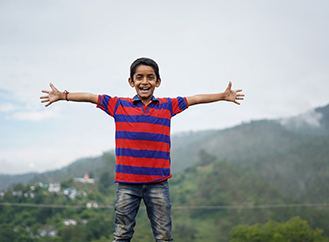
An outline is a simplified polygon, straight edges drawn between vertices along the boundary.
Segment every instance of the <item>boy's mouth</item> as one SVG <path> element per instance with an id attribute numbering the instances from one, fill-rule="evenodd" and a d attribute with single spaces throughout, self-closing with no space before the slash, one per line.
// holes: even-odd
<path id="1" fill-rule="evenodd" d="M 150 87 L 141 87 L 139 88 L 142 93 L 147 93 L 150 89 Z"/>

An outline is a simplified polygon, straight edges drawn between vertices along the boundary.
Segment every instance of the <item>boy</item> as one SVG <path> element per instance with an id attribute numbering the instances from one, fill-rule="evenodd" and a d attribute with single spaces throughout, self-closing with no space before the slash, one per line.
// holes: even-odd
<path id="1" fill-rule="evenodd" d="M 115 206 L 116 219 L 114 224 L 115 228 L 114 241 L 130 241 L 134 233 L 135 219 L 142 198 L 144 200 L 154 236 L 157 242 L 168 241 L 173 241 L 171 234 L 171 206 L 169 190 L 167 179 L 171 178 L 170 167 L 170 121 L 173 116 L 181 112 L 190 106 L 197 104 L 214 102 L 222 100 L 230 101 L 239 104 L 238 100 L 244 100 L 244 95 L 240 94 L 241 90 L 231 90 L 231 81 L 224 93 L 196 95 L 188 97 L 166 98 L 157 98 L 153 96 L 155 88 L 160 86 L 161 80 L 157 63 L 150 58 L 139 58 L 132 63 L 130 69 L 129 85 L 135 89 L 136 95 L 132 98 L 122 98 L 86 93 L 78 93 L 60 92 L 50 83 L 51 91 L 41 91 L 49 95 L 40 97 L 46 107 L 58 100 L 62 100 L 93 103 L 115 119 L 116 131 L 116 165 L 115 180 L 118 184 Z"/>

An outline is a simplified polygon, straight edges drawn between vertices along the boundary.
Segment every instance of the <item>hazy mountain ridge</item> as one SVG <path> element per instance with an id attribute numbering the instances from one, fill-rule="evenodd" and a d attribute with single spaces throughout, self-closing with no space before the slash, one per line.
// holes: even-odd
<path id="1" fill-rule="evenodd" d="M 312 112 L 316 113 L 315 119 L 318 123 L 309 121 L 310 122 L 295 121 L 299 119 L 304 120 L 307 115 L 303 114 L 289 119 L 291 121 L 273 120 L 262 120 L 245 123 L 232 128 L 221 130 L 210 130 L 194 132 L 187 132 L 178 134 L 172 136 L 172 169 L 173 173 L 179 172 L 191 166 L 197 162 L 200 150 L 204 150 L 220 159 L 226 158 L 228 160 L 248 169 L 262 169 L 264 176 L 267 176 L 279 183 L 284 181 L 283 177 L 295 170 L 298 163 L 302 163 L 305 170 L 309 164 L 309 157 L 317 157 L 322 156 L 318 160 L 324 159 L 328 161 L 327 147 L 329 138 L 329 105 L 314 109 Z M 59 181 L 71 176 L 78 177 L 82 177 L 86 171 L 97 177 L 105 166 L 103 157 L 106 153 L 104 155 L 99 157 L 79 159 L 68 166 L 58 170 L 50 171 L 43 173 L 29 173 L 21 175 L 8 175 L 0 174 L 0 189 L 3 189 L 17 182 L 26 183 Z M 315 177 L 310 175 L 306 176 L 299 174 L 298 182 L 292 186 L 287 186 L 287 190 L 298 188 L 301 196 L 305 187 L 309 186 L 308 182 Z M 307 174 L 312 174 L 321 169 L 326 171 L 326 166 L 319 161 L 314 161 L 321 164 L 314 168 L 310 169 Z M 291 126 L 291 124 L 300 122 L 305 124 L 300 126 Z M 300 157 L 301 151 L 309 153 L 308 155 Z M 114 173 L 114 159 L 110 166 Z M 285 162 L 290 159 L 294 162 Z M 327 179 L 325 176 L 320 179 Z"/>
<path id="2" fill-rule="evenodd" d="M 8 187 L 9 186 L 16 183 L 22 183 L 24 184 L 31 179 L 37 175 L 39 173 L 28 173 L 24 174 L 14 175 L 0 174 L 0 190 L 1 190 Z"/>
<path id="3" fill-rule="evenodd" d="M 289 130 L 277 120 L 264 120 L 254 121 L 224 130 L 219 130 L 205 136 L 201 139 L 195 141 L 184 147 L 177 148 L 173 145 L 172 153 L 173 167 L 175 171 L 180 171 L 197 162 L 198 158 L 198 153 L 203 150 L 221 159 L 225 159 L 246 169 L 256 171 L 265 178 L 287 194 L 293 194 L 300 198 L 304 198 L 310 202 L 327 202 L 329 195 L 323 184 L 329 184 L 329 134 L 323 131 L 328 127 L 329 119 L 329 104 L 326 107 L 315 109 L 318 114 L 321 113 L 321 119 L 318 120 L 320 125 L 312 129 L 305 126 L 298 126 L 293 130 Z M 186 136 L 187 141 L 191 139 L 191 135 L 198 135 L 198 132 Z M 173 144 L 175 141 L 176 136 L 173 136 Z M 184 139 L 181 135 L 178 139 Z M 187 163 L 181 163 L 183 159 Z M 305 117 L 303 114 L 298 117 Z"/>
<path id="4" fill-rule="evenodd" d="M 39 182 L 45 183 L 54 182 L 59 182 L 67 178 L 72 177 L 83 177 L 86 172 L 92 177 L 98 178 L 104 169 L 104 167 L 113 171 L 114 175 L 115 158 L 112 152 L 106 152 L 101 156 L 90 158 L 82 158 L 75 161 L 69 165 L 60 169 L 45 172 L 41 173 L 30 173 L 22 175 L 6 175 L 0 174 L 0 189 L 6 188 L 16 183 L 20 183 L 27 184 L 25 183 L 33 184 Z"/>
<path id="5" fill-rule="evenodd" d="M 195 132 L 187 132 L 172 136 L 173 145 L 172 152 L 173 177 L 170 181 L 171 195 L 173 207 L 172 215 L 175 222 L 173 234 L 178 241 L 205 241 L 205 237 L 210 241 L 230 241 L 229 230 L 238 225 L 250 225 L 274 220 L 284 222 L 295 216 L 300 216 L 308 221 L 313 229 L 320 228 L 324 230 L 324 235 L 329 236 L 329 231 L 327 227 L 329 212 L 326 206 L 307 207 L 302 205 L 329 203 L 329 135 L 325 134 L 298 132 L 286 129 L 278 120 L 260 120 L 242 124 L 232 128 L 221 130 L 210 130 Z M 96 200 L 102 203 L 107 202 L 113 205 L 115 198 L 115 188 L 112 184 L 115 164 L 115 157 L 113 153 L 109 152 L 97 157 L 80 159 L 61 169 L 35 175 L 33 179 L 26 179 L 27 183 L 52 181 L 67 184 L 69 177 L 82 177 L 87 171 L 96 179 L 96 183 L 84 201 L 63 199 L 56 194 L 44 192 L 38 195 L 44 198 L 43 203 L 53 202 L 56 196 L 58 204 L 72 204 L 84 204 L 89 200 Z M 81 237 L 87 231 L 103 226 L 102 231 L 107 236 L 112 233 L 109 229 L 109 224 L 114 222 L 113 214 L 104 216 L 104 210 L 63 210 L 44 208 L 28 208 L 21 212 L 21 208 L 14 207 L 2 210 L 2 221 L 8 221 L 7 217 L 13 214 L 12 209 L 16 209 L 15 217 L 11 216 L 11 221 L 18 223 L 14 218 L 19 217 L 34 218 L 40 225 L 48 223 L 60 230 L 63 218 L 70 216 L 76 218 L 88 218 L 87 227 L 75 227 L 81 229 Z M 146 213 L 141 211 L 136 229 L 142 241 L 149 241 L 152 235 Z M 25 197 L 12 196 L 9 190 L 3 198 L 15 203 L 24 201 Z M 226 206 L 230 209 L 207 209 L 210 207 Z M 283 205 L 277 208 L 260 208 L 264 205 L 274 206 Z M 323 115 L 321 120 L 325 125 L 326 121 Z M 68 236 L 62 231 L 59 236 Z M 28 202 L 35 202 L 31 197 Z M 299 204 L 294 207 L 290 204 Z M 97 225 L 92 228 L 93 222 Z M 199 207 L 194 209 L 188 207 Z"/>

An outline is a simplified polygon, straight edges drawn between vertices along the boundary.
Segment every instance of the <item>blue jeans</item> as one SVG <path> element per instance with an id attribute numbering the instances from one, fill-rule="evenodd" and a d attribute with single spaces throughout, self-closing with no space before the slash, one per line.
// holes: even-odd
<path id="1" fill-rule="evenodd" d="M 139 209 L 141 199 L 143 199 L 146 206 L 147 212 L 151 225 L 153 231 L 154 237 L 157 242 L 172 241 L 171 232 L 171 204 L 169 190 L 169 186 L 167 181 L 157 183 L 141 184 L 131 184 L 119 183 L 117 190 L 117 196 L 115 204 L 115 209 L 116 217 L 114 225 L 115 229 L 114 237 L 114 241 L 129 242 L 133 236 L 135 223 L 135 218 Z"/>

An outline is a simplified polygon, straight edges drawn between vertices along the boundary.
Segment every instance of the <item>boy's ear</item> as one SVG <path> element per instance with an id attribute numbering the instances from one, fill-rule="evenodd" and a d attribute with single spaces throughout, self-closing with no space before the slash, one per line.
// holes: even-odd
<path id="1" fill-rule="evenodd" d="M 161 78 L 158 78 L 158 79 L 156 83 L 156 87 L 159 87 L 161 83 Z"/>
<path id="2" fill-rule="evenodd" d="M 130 86 L 133 87 L 134 87 L 134 83 L 132 79 L 129 77 L 128 80 Z"/>

